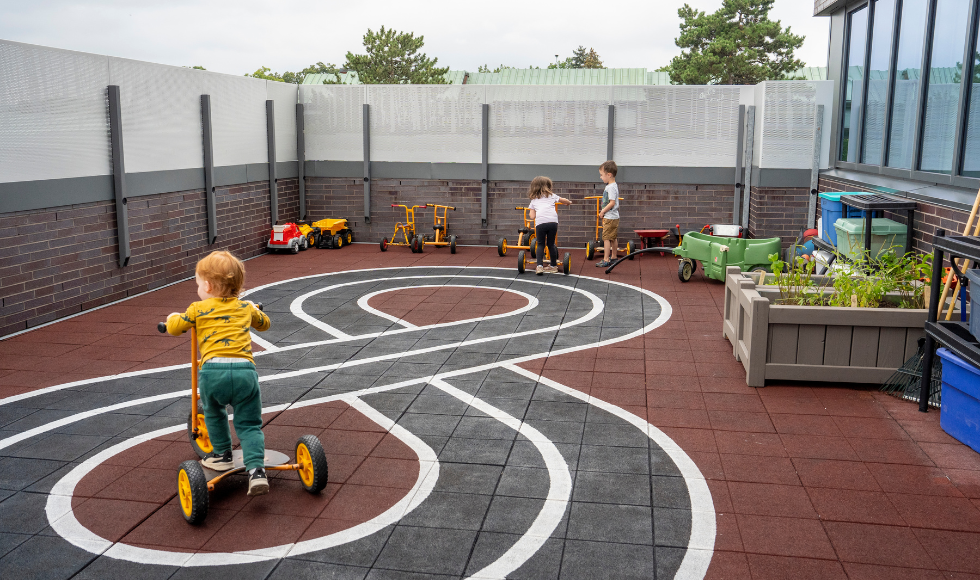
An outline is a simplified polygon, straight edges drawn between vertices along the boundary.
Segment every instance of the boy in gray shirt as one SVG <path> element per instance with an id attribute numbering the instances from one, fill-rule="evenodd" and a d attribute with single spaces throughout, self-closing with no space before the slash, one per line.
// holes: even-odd
<path id="1" fill-rule="evenodd" d="M 600 167 L 600 178 L 607 185 L 604 189 L 599 215 L 602 219 L 602 235 L 604 246 L 604 256 L 602 261 L 595 263 L 597 267 L 608 267 L 617 258 L 619 217 L 619 192 L 616 177 L 618 170 L 617 164 L 610 160 L 603 163 Z"/>

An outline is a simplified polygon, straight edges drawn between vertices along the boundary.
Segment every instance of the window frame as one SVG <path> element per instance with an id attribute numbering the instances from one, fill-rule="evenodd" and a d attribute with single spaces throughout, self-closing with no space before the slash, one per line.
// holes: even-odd
<path id="1" fill-rule="evenodd" d="M 977 188 L 980 184 L 980 178 L 962 176 L 965 159 L 965 145 L 972 85 L 969 81 L 974 73 L 974 54 L 980 47 L 977 37 L 980 26 L 980 0 L 972 0 L 968 7 L 967 37 L 964 43 L 964 71 L 961 81 L 951 172 L 946 174 L 920 170 L 923 145 L 923 128 L 926 114 L 930 72 L 936 24 L 935 19 L 939 0 L 929 0 L 927 6 L 916 111 L 916 122 L 913 134 L 913 151 L 911 167 L 907 169 L 887 167 L 893 120 L 892 107 L 897 77 L 897 60 L 901 35 L 901 22 L 905 0 L 896 0 L 889 59 L 890 66 L 881 157 L 876 164 L 860 162 L 865 134 L 864 110 L 867 100 L 867 90 L 863 91 L 859 104 L 862 117 L 857 128 L 857 135 L 848 135 L 848 149 L 856 141 L 859 148 L 854 161 L 843 161 L 838 158 L 843 146 L 845 107 L 852 32 L 852 14 L 863 8 L 868 9 L 865 53 L 862 82 L 866 87 L 869 77 L 869 68 L 874 30 L 874 16 L 876 0 L 867 0 L 845 8 L 839 99 L 841 106 L 838 123 L 837 152 L 834 156 L 833 167 L 945 185 Z M 851 111 L 853 115 L 855 103 L 851 101 Z"/>

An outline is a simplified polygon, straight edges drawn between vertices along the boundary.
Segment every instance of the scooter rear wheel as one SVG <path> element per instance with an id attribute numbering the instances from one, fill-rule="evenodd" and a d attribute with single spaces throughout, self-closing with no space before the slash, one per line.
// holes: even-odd
<path id="1" fill-rule="evenodd" d="M 191 414 L 189 412 L 187 423 L 187 431 L 190 442 L 193 449 L 198 456 L 202 458 L 213 452 L 213 446 L 210 440 L 206 425 L 204 421 L 204 417 L 203 413 L 198 413 L 198 433 L 196 438 L 194 434 L 191 418 Z"/>
<path id="2" fill-rule="evenodd" d="M 328 477 L 328 463 L 320 440 L 312 435 L 303 435 L 297 440 L 295 458 L 300 467 L 298 471 L 301 482 L 305 490 L 311 493 L 318 493 L 326 486 Z"/>

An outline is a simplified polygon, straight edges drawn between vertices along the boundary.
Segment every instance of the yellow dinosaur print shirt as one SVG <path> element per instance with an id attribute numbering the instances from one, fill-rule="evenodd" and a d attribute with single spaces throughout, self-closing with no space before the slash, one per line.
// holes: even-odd
<path id="1" fill-rule="evenodd" d="M 254 327 L 259 331 L 264 331 L 270 328 L 271 322 L 267 316 L 251 304 L 236 297 L 222 298 L 215 297 L 202 301 L 192 303 L 183 315 L 171 315 L 167 321 L 167 332 L 176 337 L 196 326 L 199 352 L 202 363 L 213 357 L 230 357 L 246 359 L 254 363 L 251 347 L 250 327 Z"/>

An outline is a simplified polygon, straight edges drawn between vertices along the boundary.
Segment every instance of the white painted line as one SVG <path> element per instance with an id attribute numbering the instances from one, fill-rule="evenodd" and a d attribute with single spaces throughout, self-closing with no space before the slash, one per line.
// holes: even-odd
<path id="1" fill-rule="evenodd" d="M 572 482 L 567 463 L 553 442 L 536 429 L 505 412 L 467 393 L 452 386 L 440 379 L 434 379 L 430 384 L 468 404 L 472 407 L 494 418 L 527 437 L 538 450 L 544 460 L 550 479 L 549 491 L 541 509 L 527 531 L 502 555 L 498 559 L 471 575 L 470 578 L 491 579 L 505 579 L 507 575 L 521 566 L 537 552 L 551 536 L 561 521 L 567 508 L 571 494 Z"/>
<path id="2" fill-rule="evenodd" d="M 357 302 L 358 306 L 372 314 L 412 329 L 438 327 L 476 322 L 518 315 L 531 310 L 538 305 L 538 299 L 531 295 L 509 288 L 496 288 L 484 286 L 457 284 L 447 284 L 443 285 L 430 285 L 408 286 L 379 290 L 362 296 Z M 376 295 L 408 288 L 434 288 L 461 288 L 494 289 L 519 295 L 528 300 L 528 304 L 518 309 L 501 314 L 473 318 L 447 323 L 441 323 L 420 327 L 404 320 L 371 307 L 367 302 Z"/>
<path id="3" fill-rule="evenodd" d="M 52 528 L 67 541 L 84 550 L 116 559 L 138 563 L 177 566 L 215 566 L 259 562 L 317 551 L 350 542 L 372 534 L 398 521 L 425 501 L 438 481 L 439 467 L 437 455 L 425 442 L 351 394 L 346 394 L 343 400 L 410 447 L 419 458 L 419 474 L 413 487 L 405 496 L 386 511 L 372 519 L 342 531 L 306 541 L 260 549 L 225 553 L 191 553 L 152 549 L 112 542 L 99 536 L 77 521 L 71 506 L 75 486 L 89 473 L 108 459 L 128 449 L 157 437 L 183 430 L 187 426 L 181 425 L 161 429 L 132 438 L 107 449 L 85 461 L 58 481 L 50 493 L 46 506 L 46 514 Z M 283 405 L 265 409 L 264 413 L 274 412 L 287 407 Z"/>
<path id="4" fill-rule="evenodd" d="M 546 377 L 514 365 L 508 364 L 503 367 L 513 372 L 593 405 L 631 424 L 644 433 L 669 455 L 677 466 L 688 488 L 692 510 L 691 534 L 687 550 L 675 577 L 683 579 L 699 579 L 705 576 L 713 551 L 716 534 L 716 520 L 712 497 L 704 477 L 692 459 L 669 437 L 655 426 L 631 413 L 600 399 L 585 394 Z"/>

